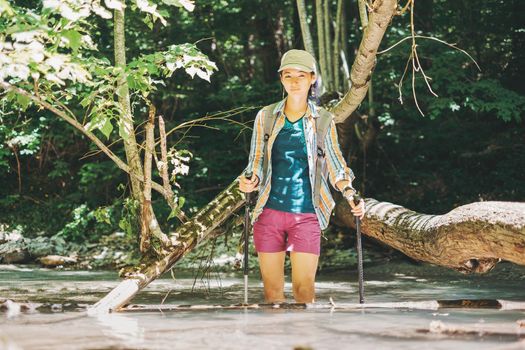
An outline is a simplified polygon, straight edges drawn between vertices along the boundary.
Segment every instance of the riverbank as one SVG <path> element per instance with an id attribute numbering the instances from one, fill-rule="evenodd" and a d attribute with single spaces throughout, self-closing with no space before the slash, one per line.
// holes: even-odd
<path id="1" fill-rule="evenodd" d="M 521 325 L 525 315 L 522 311 L 477 309 L 463 309 L 423 310 L 403 308 L 347 311 L 307 310 L 226 310 L 201 311 L 117 313 L 88 318 L 83 312 L 87 306 L 94 303 L 117 285 L 119 279 L 116 271 L 71 271 L 43 268 L 32 265 L 0 265 L 0 297 L 19 303 L 30 302 L 41 306 L 35 310 L 22 310 L 18 313 L 0 312 L 0 348 L 9 349 L 146 349 L 172 349 L 174 344 L 179 348 L 204 349 L 282 349 L 322 349 L 345 348 L 350 344 L 358 349 L 448 349 L 455 348 L 467 350 L 498 349 L 522 349 L 525 331 Z M 386 302 L 401 302 L 452 299 L 489 299 L 524 300 L 525 268 L 503 262 L 486 275 L 463 275 L 451 270 L 426 264 L 413 264 L 405 262 L 391 262 L 381 266 L 365 267 L 365 299 L 367 303 Z M 192 305 L 235 304 L 243 300 L 243 279 L 241 273 L 211 273 L 204 277 L 191 271 L 175 269 L 174 275 L 166 274 L 139 293 L 132 303 L 143 304 Z M 357 272 L 350 270 L 320 272 L 316 285 L 317 303 L 357 303 Z M 258 275 L 254 272 L 249 279 L 249 302 L 254 303 L 263 301 L 262 284 Z M 291 302 L 291 285 L 288 273 L 285 285 L 285 293 Z"/>
<path id="2" fill-rule="evenodd" d="M 137 240 L 119 231 L 102 237 L 97 241 L 80 244 L 66 240 L 59 234 L 50 237 L 44 234 L 33 237 L 25 237 L 21 231 L 15 229 L 7 230 L 5 224 L 3 231 L 0 224 L 0 264 L 34 264 L 44 267 L 71 270 L 113 270 L 117 271 L 125 267 L 137 265 L 140 261 L 141 255 L 138 249 L 138 244 Z M 234 229 L 229 233 L 204 242 L 190 252 L 176 264 L 177 268 L 207 271 L 235 272 L 240 270 L 242 264 L 239 259 L 238 248 L 242 231 Z M 346 268 L 355 268 L 357 264 L 357 255 L 353 246 L 355 238 L 350 232 L 339 232 L 334 226 L 323 233 L 330 238 L 322 240 L 321 257 L 319 264 L 319 271 L 330 271 Z M 364 262 L 369 265 L 382 264 L 391 260 L 403 260 L 404 256 L 390 248 L 381 246 L 363 237 L 365 250 L 364 255 Z M 249 268 L 253 271 L 258 270 L 257 255 L 251 243 L 250 250 Z M 285 267 L 290 268 L 288 258 Z"/>

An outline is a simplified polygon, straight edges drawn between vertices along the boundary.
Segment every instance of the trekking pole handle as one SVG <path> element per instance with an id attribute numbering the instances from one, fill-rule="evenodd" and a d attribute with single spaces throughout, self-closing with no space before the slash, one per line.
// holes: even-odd
<path id="1" fill-rule="evenodd" d="M 253 172 L 246 172 L 244 175 L 247 180 L 251 180 L 252 176 L 253 176 Z M 248 193 L 245 193 L 246 204 L 249 205 L 250 195 L 252 193 L 246 192 Z"/>
<path id="2" fill-rule="evenodd" d="M 354 204 L 358 205 L 362 198 L 360 194 L 358 193 L 360 192 L 356 192 L 353 196 L 353 200 Z"/>
<path id="3" fill-rule="evenodd" d="M 354 189 L 355 192 L 351 197 L 353 204 L 358 205 L 362 198 L 358 191 L 355 191 Z M 350 187 L 345 187 L 343 190 L 343 192 L 349 188 L 352 188 Z M 351 199 L 345 196 L 343 196 L 349 200 Z M 353 190 L 353 188 L 351 189 Z"/>

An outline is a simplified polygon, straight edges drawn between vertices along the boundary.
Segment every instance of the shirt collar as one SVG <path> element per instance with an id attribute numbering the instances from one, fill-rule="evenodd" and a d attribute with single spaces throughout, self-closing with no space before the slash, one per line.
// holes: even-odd
<path id="1" fill-rule="evenodd" d="M 307 112 L 307 116 L 312 116 L 310 117 L 317 118 L 319 115 L 317 105 L 312 100 L 308 99 L 307 102 L 308 108 Z M 283 111 L 287 97 L 286 97 L 278 103 L 274 109 L 273 112 L 274 115 L 280 115 Z"/>

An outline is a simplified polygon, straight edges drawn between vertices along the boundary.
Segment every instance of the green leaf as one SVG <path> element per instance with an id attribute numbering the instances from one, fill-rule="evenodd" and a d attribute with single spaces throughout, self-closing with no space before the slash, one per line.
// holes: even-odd
<path id="1" fill-rule="evenodd" d="M 102 133 L 106 136 L 107 139 L 109 139 L 109 137 L 113 129 L 113 125 L 111 123 L 110 118 L 107 118 L 105 121 L 105 122 L 101 129 L 100 129 Z"/>
<path id="2" fill-rule="evenodd" d="M 72 48 L 75 53 L 81 45 L 81 40 L 82 36 L 78 31 L 74 30 L 68 30 L 63 32 L 63 36 L 68 39 L 70 47 Z"/>
<path id="3" fill-rule="evenodd" d="M 94 216 L 97 222 L 111 224 L 110 217 L 109 209 L 106 207 L 101 207 L 94 210 Z"/>
<path id="4" fill-rule="evenodd" d="M 182 208 L 184 204 L 186 199 L 184 198 L 186 197 L 179 197 L 178 202 L 178 207 L 181 208 Z"/>
<path id="5" fill-rule="evenodd" d="M 132 234 L 131 225 L 127 219 L 123 218 L 119 221 L 119 226 L 127 235 L 131 235 Z"/>
<path id="6" fill-rule="evenodd" d="M 146 16 L 143 20 L 143 21 L 150 30 L 154 29 L 153 28 L 153 21 L 152 21 L 150 16 Z"/>
<path id="7" fill-rule="evenodd" d="M 168 221 L 169 220 L 172 218 L 177 216 L 181 211 L 181 209 L 185 202 L 185 198 L 183 197 L 177 197 L 179 198 L 175 198 L 174 201 L 176 205 L 175 206 L 170 213 L 168 217 Z"/>
<path id="8" fill-rule="evenodd" d="M 174 217 L 176 217 L 179 212 L 180 214 L 180 209 L 179 207 L 175 207 L 170 213 L 167 219 L 168 220 L 169 220 Z"/>
<path id="9" fill-rule="evenodd" d="M 87 96 L 81 100 L 79 104 L 83 107 L 86 108 L 91 102 L 91 95 L 89 95 Z"/>
<path id="10" fill-rule="evenodd" d="M 17 94 L 16 98 L 18 103 L 23 111 L 25 111 L 31 102 L 30 98 L 26 96 L 21 94 Z"/>
<path id="11" fill-rule="evenodd" d="M 163 3 L 167 5 L 172 6 L 182 7 L 182 5 L 181 5 L 179 0 L 162 0 Z"/>

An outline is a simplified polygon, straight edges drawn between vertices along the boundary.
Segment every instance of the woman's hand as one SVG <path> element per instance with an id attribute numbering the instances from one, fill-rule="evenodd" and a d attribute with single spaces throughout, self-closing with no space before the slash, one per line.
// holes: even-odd
<path id="1" fill-rule="evenodd" d="M 351 207 L 351 212 L 352 212 L 354 216 L 358 217 L 361 219 L 364 217 L 366 209 L 365 208 L 365 203 L 363 199 L 358 195 L 357 194 L 356 190 L 351 187 L 351 185 L 347 185 L 342 191 L 344 197 L 350 205 Z M 357 198 L 359 198 L 359 201 L 356 205 L 355 200 Z"/>
<path id="2" fill-rule="evenodd" d="M 348 201 L 352 209 L 351 210 L 354 216 L 358 217 L 361 219 L 363 219 L 366 210 L 365 207 L 365 203 L 363 199 L 359 199 L 361 200 L 356 204 L 353 199 Z"/>
<path id="3" fill-rule="evenodd" d="M 255 175 L 249 180 L 243 175 L 242 174 L 239 178 L 239 188 L 241 192 L 248 193 L 253 192 L 257 187 L 259 182 L 259 178 Z"/>

